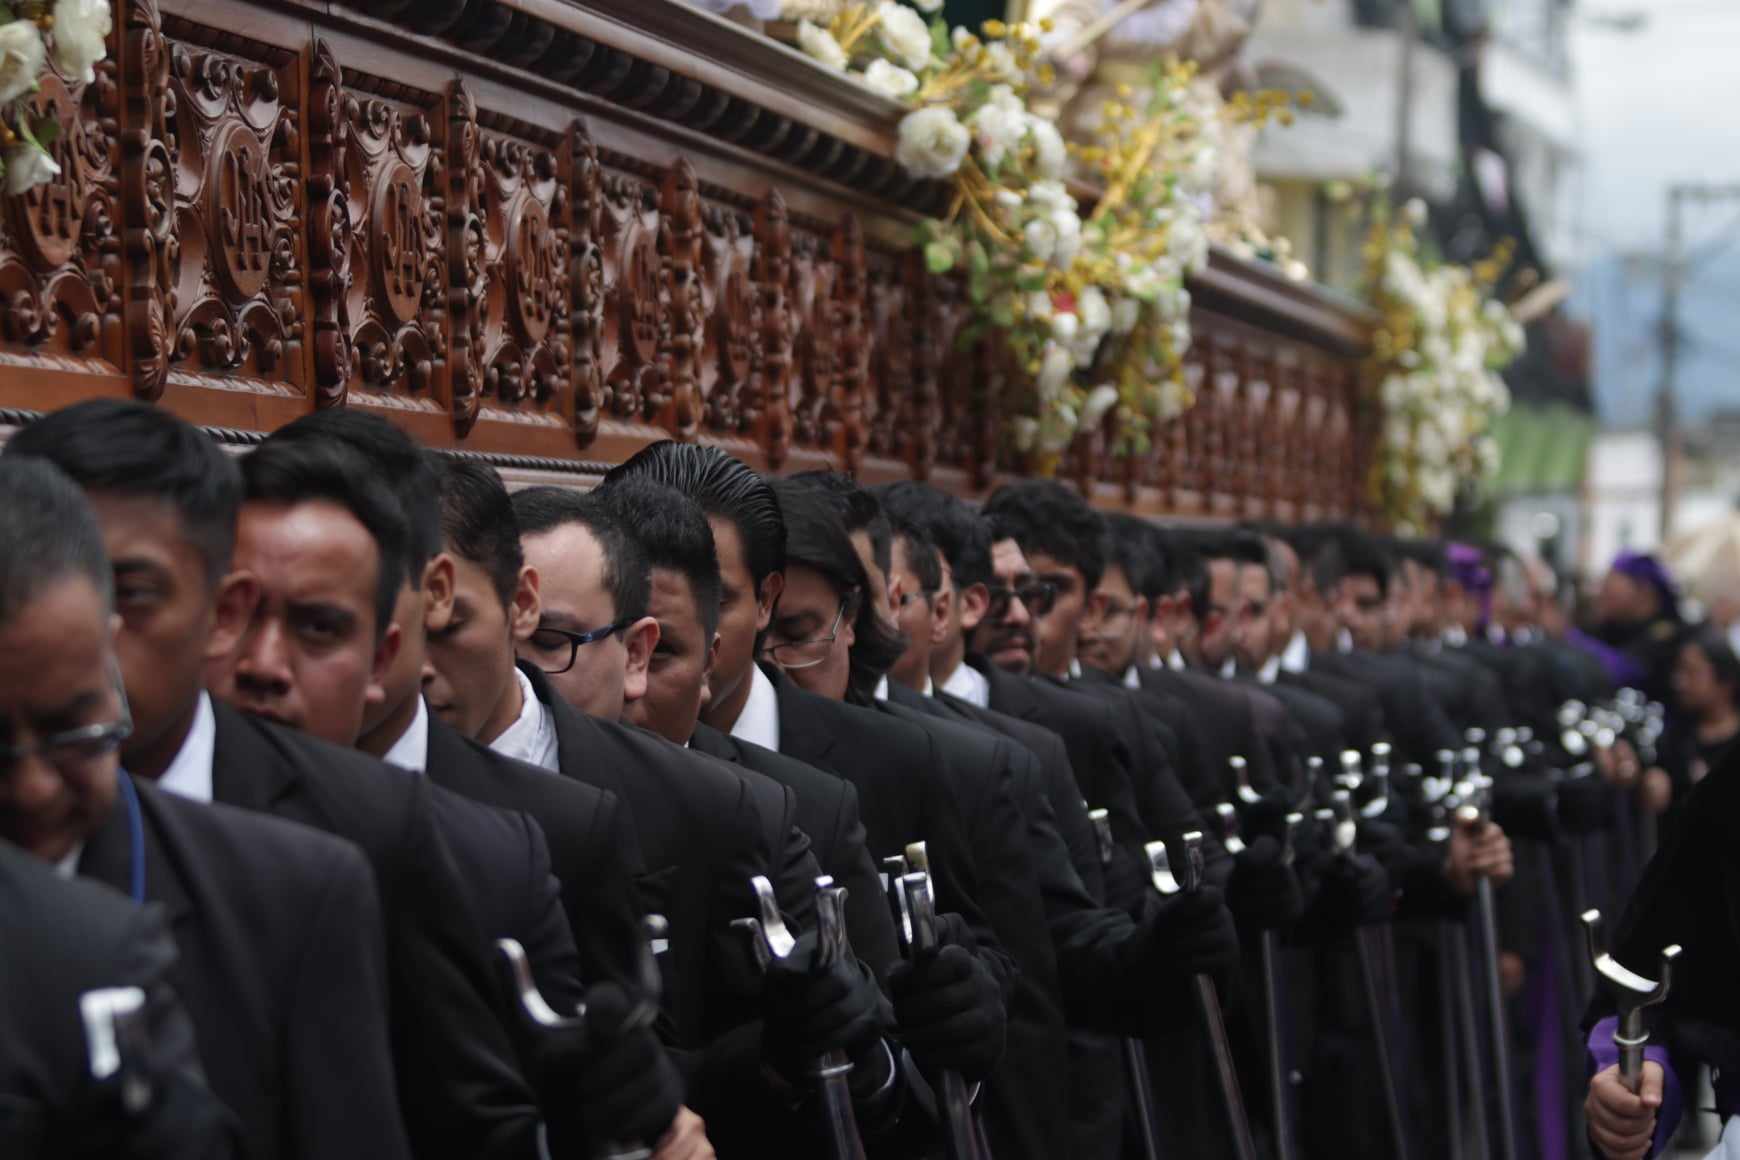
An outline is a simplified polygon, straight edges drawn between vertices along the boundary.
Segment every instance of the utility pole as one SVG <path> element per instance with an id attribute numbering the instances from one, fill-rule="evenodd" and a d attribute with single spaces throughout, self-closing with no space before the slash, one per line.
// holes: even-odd
<path id="1" fill-rule="evenodd" d="M 1703 205 L 1724 201 L 1740 201 L 1740 185 L 1717 185 L 1697 183 L 1676 183 L 1668 186 L 1663 281 L 1663 303 L 1660 323 L 1661 371 L 1655 401 L 1655 424 L 1662 464 L 1659 499 L 1659 533 L 1662 543 L 1671 535 L 1684 471 L 1683 436 L 1678 420 L 1677 376 L 1682 334 L 1679 313 L 1687 270 L 1684 242 L 1683 213 L 1688 202 Z"/>
<path id="2" fill-rule="evenodd" d="M 1395 129 L 1394 133 L 1396 153 L 1392 188 L 1396 199 L 1404 199 L 1411 195 L 1412 118 L 1413 114 L 1417 47 L 1419 39 L 1418 22 L 1413 0 L 1394 0 L 1399 48 Z"/>

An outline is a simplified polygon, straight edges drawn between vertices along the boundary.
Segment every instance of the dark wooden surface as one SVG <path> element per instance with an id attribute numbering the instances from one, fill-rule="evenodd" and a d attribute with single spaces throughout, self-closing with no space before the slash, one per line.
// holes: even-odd
<path id="1" fill-rule="evenodd" d="M 386 413 L 431 445 L 487 456 L 522 473 L 581 475 L 664 436 L 712 441 L 772 470 L 834 464 L 873 480 L 918 475 L 970 496 L 1023 466 L 999 450 L 997 402 L 1008 372 L 994 346 L 956 350 L 965 308 L 955 282 L 928 276 L 909 245 L 913 223 L 947 199 L 944 186 L 911 181 L 891 159 L 899 109 L 792 51 L 676 0 L 379 0 L 354 7 L 289 0 L 118 0 L 111 56 L 88 87 L 50 75 L 34 101 L 61 118 L 59 181 L 6 202 L 0 230 L 0 421 L 101 393 L 153 399 L 242 443 L 318 406 L 363 406 Z M 1359 403 L 1358 362 L 1371 322 L 1361 310 L 1219 252 L 1193 288 L 1195 409 L 1156 434 L 1154 452 L 1138 461 L 1111 459 L 1099 439 L 1080 439 L 1062 469 L 1104 504 L 1190 517 L 1362 515 L 1365 450 L 1378 419 Z"/>

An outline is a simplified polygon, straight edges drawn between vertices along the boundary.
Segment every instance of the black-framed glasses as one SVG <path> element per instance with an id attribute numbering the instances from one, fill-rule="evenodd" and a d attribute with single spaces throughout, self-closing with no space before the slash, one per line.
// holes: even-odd
<path id="1" fill-rule="evenodd" d="M 71 772 L 85 768 L 117 751 L 132 734 L 134 726 L 124 688 L 117 672 L 112 676 L 120 708 L 118 719 L 58 732 L 25 744 L 0 744 L 0 771 L 10 771 L 27 758 L 37 755 L 61 772 Z"/>
<path id="2" fill-rule="evenodd" d="M 826 634 L 801 641 L 785 642 L 763 647 L 762 655 L 784 670 L 789 671 L 811 668 L 826 661 L 850 608 L 854 610 L 859 593 L 853 592 L 842 598 L 832 623 Z"/>
<path id="3" fill-rule="evenodd" d="M 575 632 L 542 625 L 527 639 L 530 650 L 535 653 L 534 661 L 542 671 L 549 675 L 557 675 L 568 672 L 574 665 L 580 648 L 605 639 L 623 631 L 633 622 L 630 618 L 624 618 L 605 626 L 582 632 Z"/>
<path id="4" fill-rule="evenodd" d="M 1019 598 L 1032 616 L 1044 616 L 1054 607 L 1058 592 L 1056 585 L 1045 581 L 1035 581 L 1015 587 L 995 587 L 988 589 L 989 603 L 987 609 L 987 619 L 994 623 L 1003 620 L 1007 615 L 1015 598 Z"/>

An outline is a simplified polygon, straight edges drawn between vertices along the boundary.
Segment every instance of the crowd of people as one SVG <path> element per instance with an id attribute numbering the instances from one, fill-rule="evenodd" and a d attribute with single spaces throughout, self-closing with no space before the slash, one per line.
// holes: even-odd
<path id="1" fill-rule="evenodd" d="M 1740 730 L 1740 664 L 1720 633 L 1683 623 L 1666 573 L 1647 556 L 1622 559 L 1580 631 L 1550 570 L 1493 548 L 1377 537 L 1347 525 L 1180 527 L 1096 512 L 1062 483 L 1017 481 L 977 506 L 916 481 L 867 488 L 831 472 L 768 478 L 714 447 L 658 442 L 612 470 L 595 489 L 510 488 L 476 458 L 434 454 L 376 415 L 336 408 L 292 422 L 237 459 L 161 407 L 97 400 L 32 421 L 0 453 L 0 1148 L 5 1157 L 509 1158 L 928 1157 L 962 1160 L 1643 1155 L 1671 1131 L 1688 1065 L 1722 1062 L 1720 1027 L 1739 953 L 1720 876 L 1724 750 Z M 1618 914 L 1640 874 L 1639 903 L 1613 925 L 1619 957 L 1647 974 L 1667 940 L 1687 948 L 1641 1080 L 1621 1076 L 1576 917 L 1590 906 Z"/>

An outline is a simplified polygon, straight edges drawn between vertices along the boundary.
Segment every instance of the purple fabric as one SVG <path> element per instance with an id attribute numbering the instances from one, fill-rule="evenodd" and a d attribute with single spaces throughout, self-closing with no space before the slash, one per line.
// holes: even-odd
<path id="1" fill-rule="evenodd" d="M 1682 1094 L 1680 1084 L 1665 1047 L 1653 1043 L 1645 1047 L 1645 1061 L 1658 1063 L 1663 1068 L 1663 1100 L 1657 1115 L 1657 1126 L 1651 1145 L 1650 1156 L 1660 1155 L 1677 1128 L 1682 1111 Z M 1617 1016 L 1609 1016 L 1599 1021 L 1590 1032 L 1587 1040 L 1589 1071 L 1591 1076 L 1617 1064 L 1619 1052 L 1613 1038 L 1617 1028 Z"/>
<path id="2" fill-rule="evenodd" d="M 1533 1025 L 1535 1049 L 1534 1090 L 1537 1149 L 1541 1160 L 1565 1160 L 1569 1155 L 1569 1138 L 1565 1115 L 1565 1048 L 1559 995 L 1564 982 L 1556 956 L 1555 939 L 1548 924 L 1542 924 L 1538 965 L 1532 976 L 1526 1015 Z"/>
<path id="3" fill-rule="evenodd" d="M 1648 585 L 1656 591 L 1661 601 L 1663 615 L 1673 617 L 1677 614 L 1678 591 L 1664 564 L 1655 555 L 1628 551 L 1619 553 L 1612 565 L 1612 571 L 1623 574 Z"/>
<path id="4" fill-rule="evenodd" d="M 1647 670 L 1629 655 L 1592 637 L 1578 629 L 1572 628 L 1567 633 L 1567 641 L 1576 647 L 1594 656 L 1603 666 L 1615 687 L 1639 687 L 1647 677 Z"/>
<path id="5" fill-rule="evenodd" d="M 1458 542 L 1446 544 L 1445 557 L 1449 577 L 1465 591 L 1478 598 L 1480 610 L 1479 626 L 1482 630 L 1490 620 L 1493 583 L 1492 573 L 1486 565 L 1484 553 L 1478 547 Z"/>

